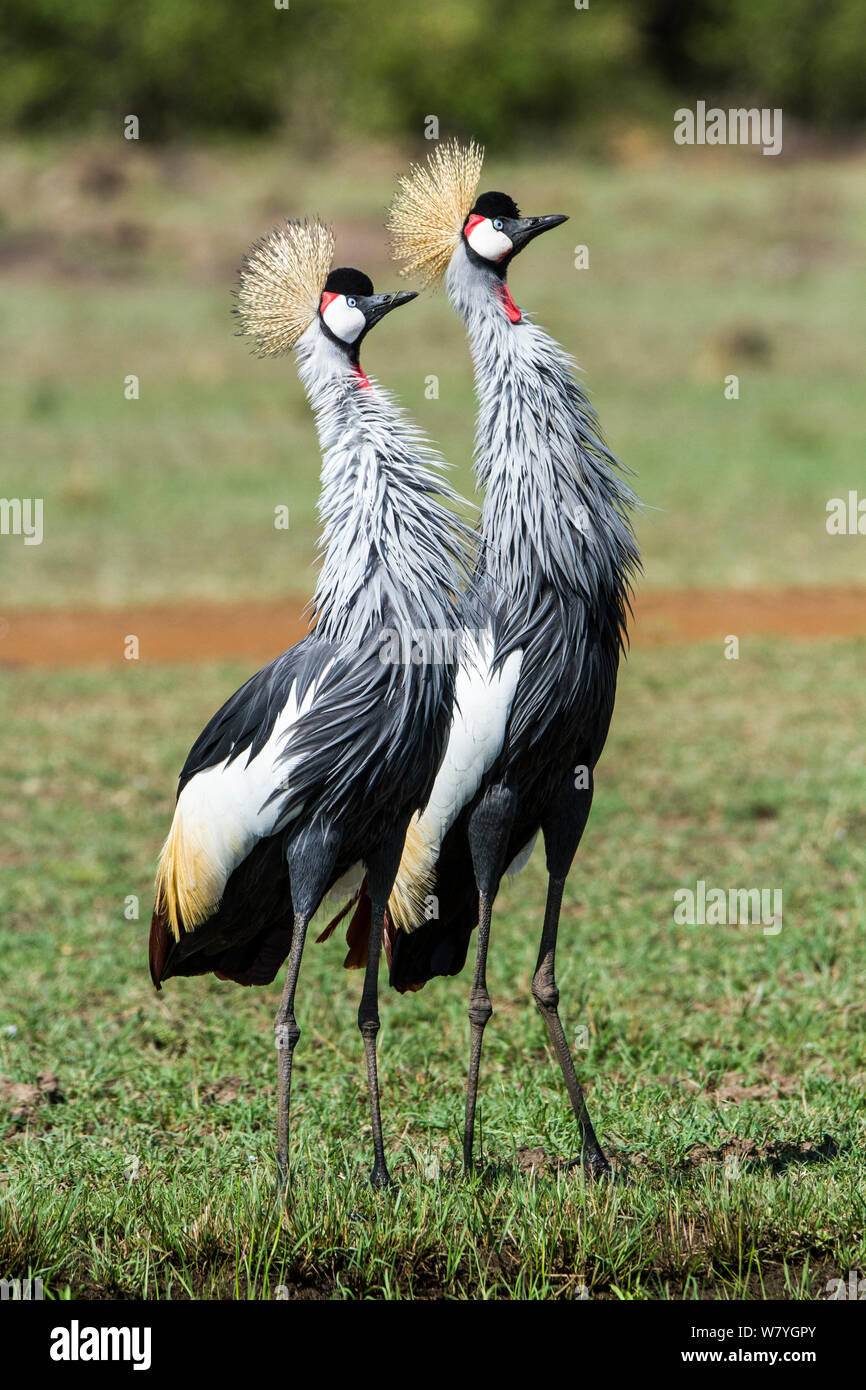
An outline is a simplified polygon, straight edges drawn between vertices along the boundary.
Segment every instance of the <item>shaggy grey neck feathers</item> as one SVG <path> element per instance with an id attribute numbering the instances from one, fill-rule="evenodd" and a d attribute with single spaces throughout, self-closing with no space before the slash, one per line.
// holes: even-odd
<path id="1" fill-rule="evenodd" d="M 461 241 L 449 265 L 446 281 L 450 302 L 465 321 L 474 364 L 479 407 L 476 432 L 475 469 L 479 487 L 486 489 L 481 519 L 481 568 L 496 584 L 518 600 L 537 591 L 540 577 L 567 601 L 577 598 L 594 607 L 607 602 L 624 611 L 632 574 L 640 564 L 629 515 L 637 500 L 619 476 L 622 467 L 604 443 L 595 414 L 575 376 L 576 364 L 554 340 L 524 315 L 521 323 L 512 324 L 504 312 L 498 276 L 469 262 Z"/>
<path id="2" fill-rule="evenodd" d="M 436 471 L 447 466 L 384 388 L 360 375 L 340 348 L 328 339 L 315 321 L 297 343 L 299 373 L 315 414 L 323 457 L 319 511 L 323 526 L 320 542 L 321 567 L 313 603 L 317 633 L 336 642 L 358 645 L 389 630 L 404 636 L 418 630 L 454 631 L 461 624 L 462 590 L 470 556 L 471 532 L 446 505 L 461 501 Z"/>

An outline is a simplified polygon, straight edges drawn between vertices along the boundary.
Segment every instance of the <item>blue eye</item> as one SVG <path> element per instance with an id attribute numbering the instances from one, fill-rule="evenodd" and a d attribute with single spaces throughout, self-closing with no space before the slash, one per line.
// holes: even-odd
<path id="1" fill-rule="evenodd" d="M 356 301 L 354 297 L 349 297 L 346 301 L 348 307 L 352 308 L 356 307 Z"/>
<path id="2" fill-rule="evenodd" d="M 501 219 L 494 219 L 492 224 L 495 230 L 501 231 L 503 227 L 503 223 Z"/>

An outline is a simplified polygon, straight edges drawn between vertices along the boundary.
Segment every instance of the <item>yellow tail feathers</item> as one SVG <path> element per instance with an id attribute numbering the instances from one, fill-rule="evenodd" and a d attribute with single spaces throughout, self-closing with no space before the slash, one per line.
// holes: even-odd
<path id="1" fill-rule="evenodd" d="M 421 819 L 416 812 L 409 824 L 400 864 L 388 906 L 389 914 L 393 925 L 409 933 L 427 918 L 427 900 L 432 891 L 435 874 L 437 847 L 424 836 Z"/>
<path id="2" fill-rule="evenodd" d="M 219 904 L 223 885 L 223 876 L 212 867 L 201 843 L 189 842 L 183 826 L 183 816 L 177 808 L 170 832 L 161 851 L 156 878 L 156 911 L 165 915 L 175 940 L 179 940 L 182 932 L 193 930 L 209 918 Z"/>

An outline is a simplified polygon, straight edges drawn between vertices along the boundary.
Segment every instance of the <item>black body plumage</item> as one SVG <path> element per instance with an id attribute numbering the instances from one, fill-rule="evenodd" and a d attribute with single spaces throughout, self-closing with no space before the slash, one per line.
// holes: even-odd
<path id="1" fill-rule="evenodd" d="M 382 841 L 428 799 L 448 729 L 454 676 L 446 665 L 425 671 L 417 665 L 400 668 L 381 662 L 381 644 L 377 639 L 347 657 L 336 644 L 310 635 L 253 677 L 225 703 L 196 741 L 180 776 L 178 792 L 198 771 L 240 758 L 253 759 L 265 746 L 294 685 L 298 700 L 317 682 L 314 708 L 294 726 L 291 743 L 293 766 L 290 791 L 275 790 L 281 819 L 300 806 L 315 806 L 314 818 L 321 827 L 340 825 L 339 851 L 328 875 L 328 889 L 361 860 L 369 844 Z M 289 869 L 293 845 L 309 828 L 303 816 L 259 842 L 228 879 L 219 907 L 204 924 L 171 944 L 161 978 L 214 971 L 243 984 L 269 984 L 284 960 L 291 940 L 293 909 Z"/>
<path id="2" fill-rule="evenodd" d="M 490 614 L 495 670 L 515 651 L 523 655 L 500 753 L 442 840 L 432 892 L 438 905 L 438 917 L 397 934 L 390 981 L 399 990 L 416 988 L 432 977 L 461 971 L 479 910 L 469 831 L 472 815 L 494 789 L 504 787 L 513 795 L 513 817 L 502 868 L 515 860 L 554 813 L 583 827 L 592 795 L 592 774 L 606 740 L 614 705 L 619 659 L 625 644 L 631 580 L 640 563 L 629 516 L 636 500 L 623 480 L 624 469 L 605 444 L 596 417 L 567 354 L 523 313 L 517 322 L 502 311 L 501 268 L 488 269 L 463 244 L 456 249 L 448 274 L 449 296 L 467 324 L 479 398 L 475 463 L 479 486 L 486 488 L 474 586 Z M 501 195 L 483 195 L 475 207 L 481 214 L 485 197 L 496 200 L 485 215 L 502 214 Z"/>

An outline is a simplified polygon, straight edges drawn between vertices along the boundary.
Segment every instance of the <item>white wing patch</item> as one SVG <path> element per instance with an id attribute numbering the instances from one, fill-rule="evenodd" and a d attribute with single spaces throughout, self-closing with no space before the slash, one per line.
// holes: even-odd
<path id="1" fill-rule="evenodd" d="M 494 642 L 489 627 L 477 636 L 465 630 L 455 688 L 455 701 L 447 746 L 429 802 L 422 815 L 416 814 L 411 822 L 388 910 L 395 925 L 409 931 L 424 917 L 424 908 L 442 841 L 464 807 L 471 801 L 503 746 L 505 731 L 521 668 L 522 651 L 512 652 L 495 674 L 492 669 Z"/>
<path id="2" fill-rule="evenodd" d="M 217 908 L 230 875 L 259 841 L 291 821 L 293 814 L 279 820 L 282 797 L 267 804 L 273 792 L 281 788 L 290 794 L 292 761 L 283 757 L 295 723 L 313 707 L 317 687 L 328 669 L 326 665 L 298 704 L 295 683 L 266 743 L 250 762 L 244 754 L 196 773 L 184 787 L 178 799 L 171 830 L 161 852 L 156 881 L 156 911 L 165 913 L 175 938 L 206 921 Z"/>

